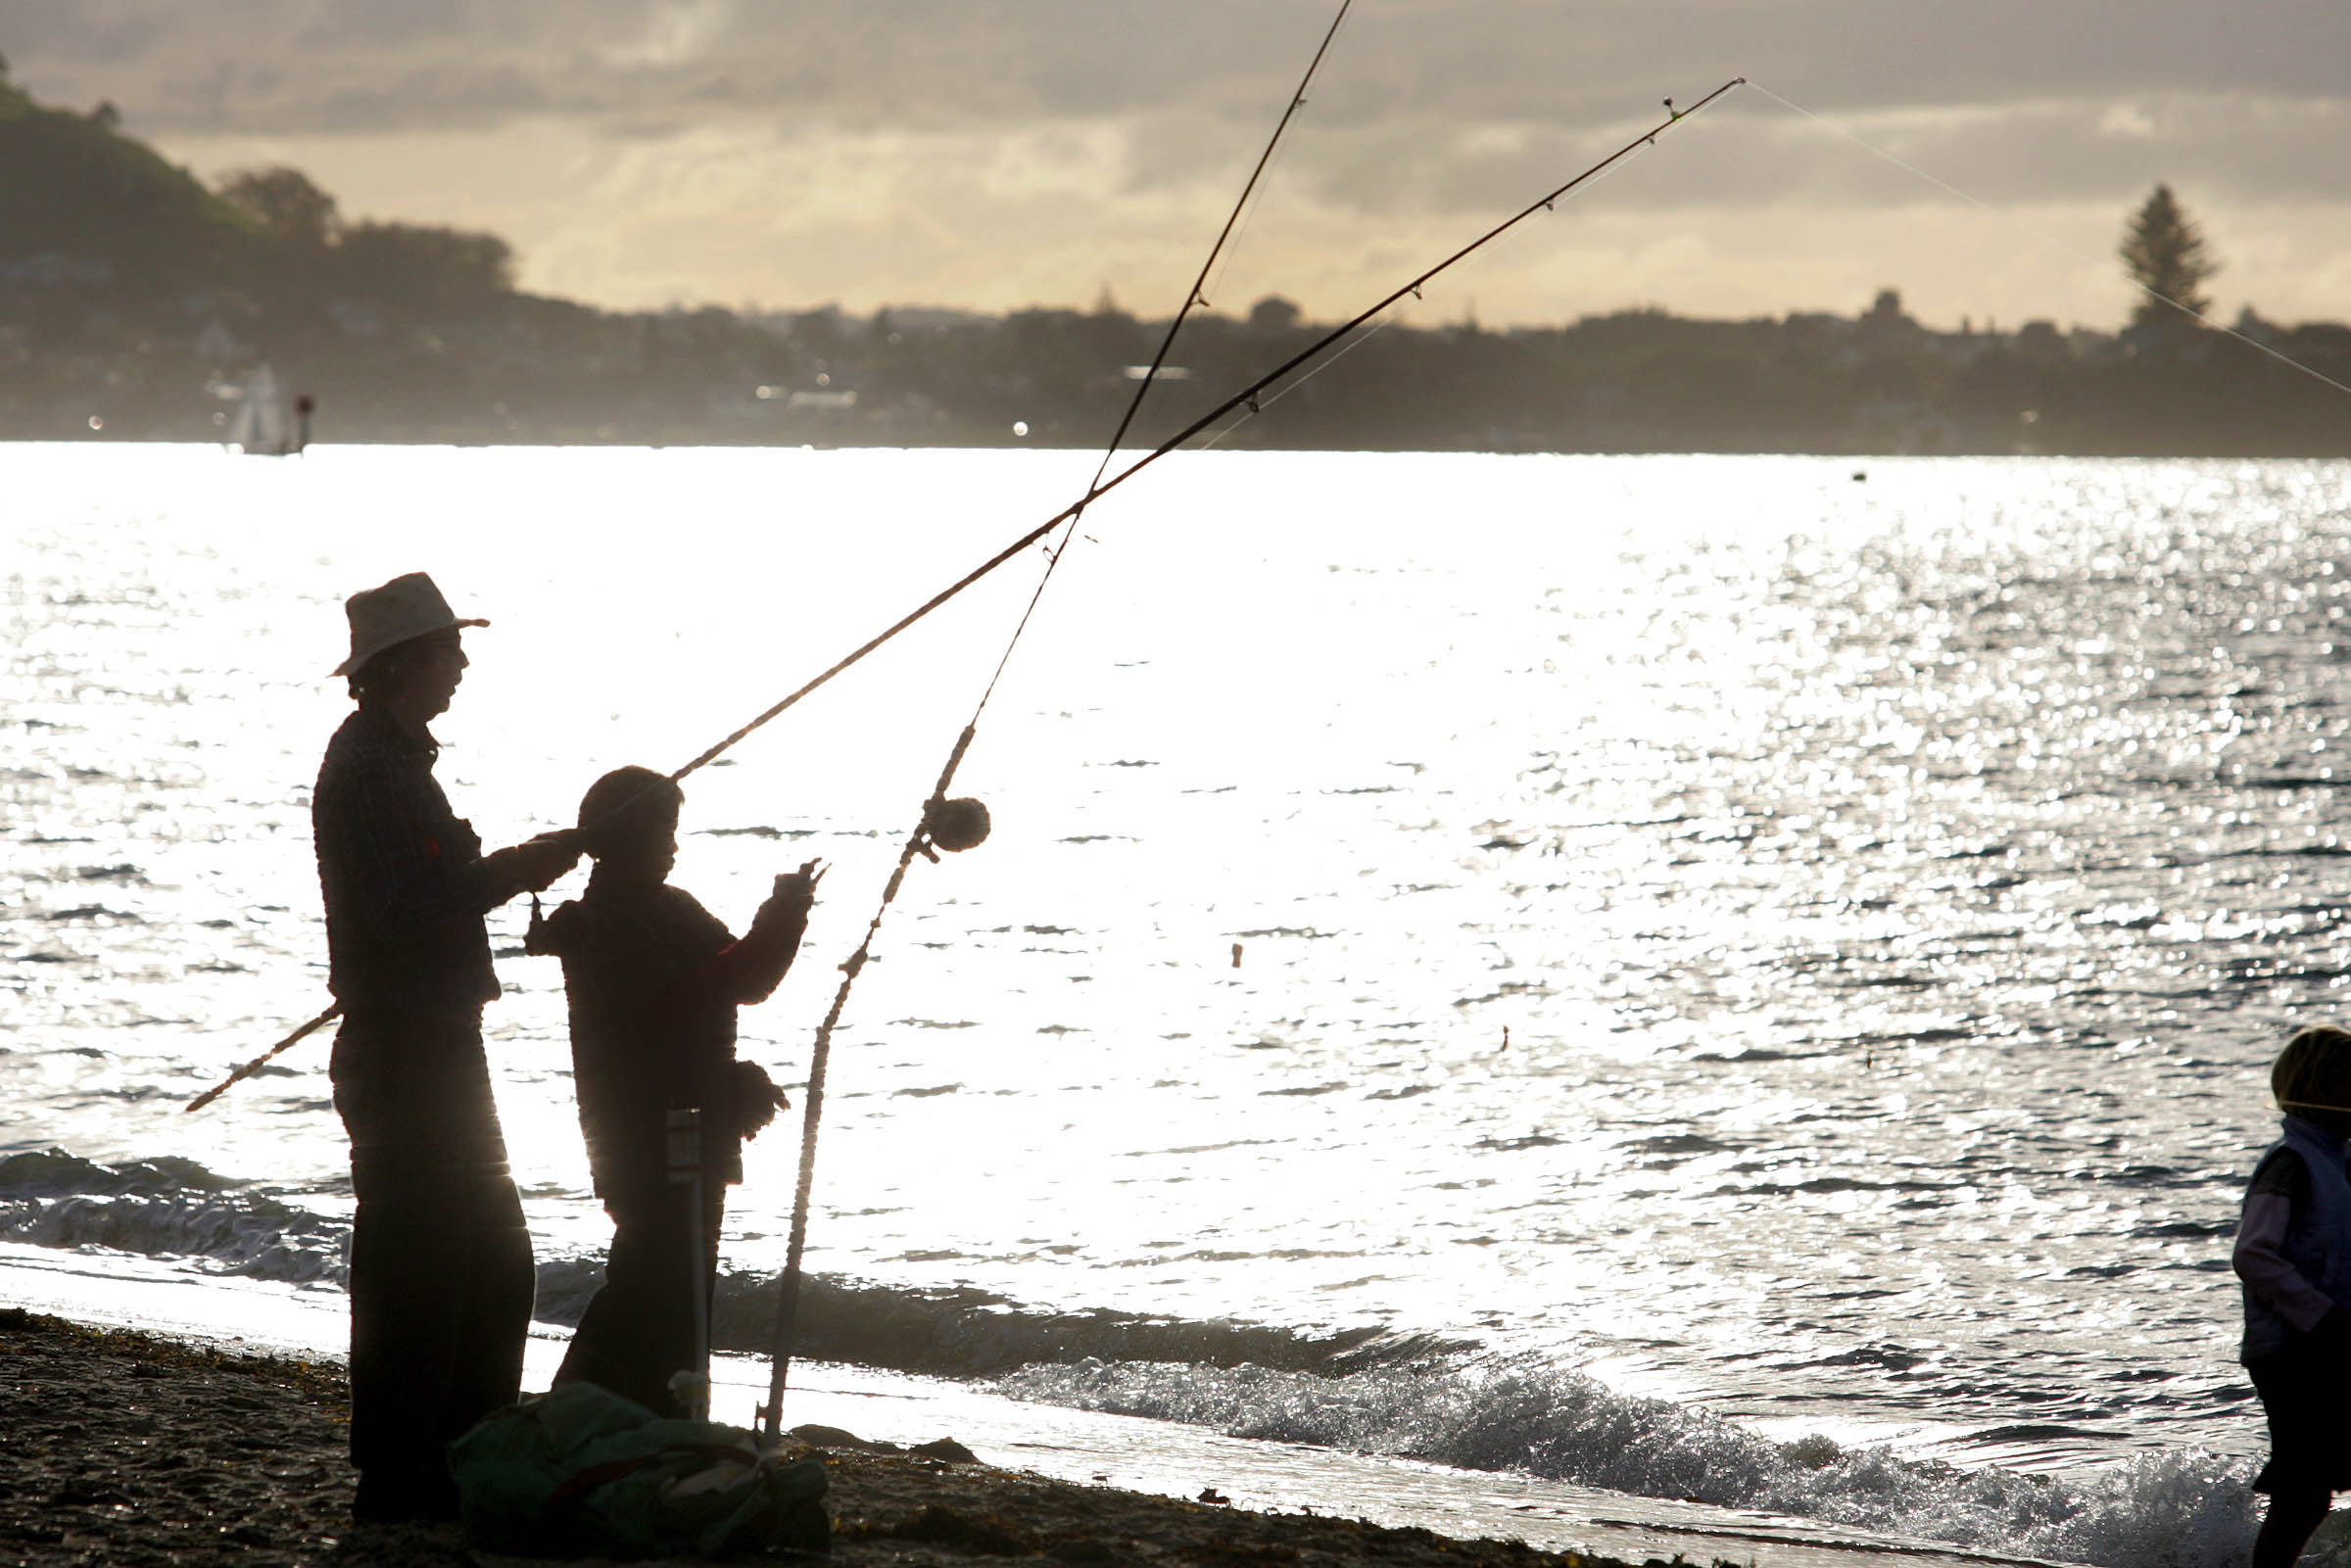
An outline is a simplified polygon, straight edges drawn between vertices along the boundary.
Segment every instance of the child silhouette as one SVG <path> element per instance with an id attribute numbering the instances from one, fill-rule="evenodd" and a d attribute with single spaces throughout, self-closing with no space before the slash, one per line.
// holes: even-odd
<path id="1" fill-rule="evenodd" d="M 2284 1115 L 2281 1138 L 2265 1152 L 2248 1184 L 2231 1262 L 2243 1285 L 2244 1330 L 2240 1354 L 2266 1410 L 2273 1454 L 2252 1485 L 2271 1498 L 2252 1557 L 2252 1568 L 2288 1568 L 2328 1511 L 2333 1491 L 2351 1489 L 2351 1440 L 2344 1423 L 2351 1406 L 2351 1178 L 2345 1174 L 2351 1131 L 2351 1031 L 2325 1024 L 2302 1029 L 2289 1040 L 2272 1068 L 2272 1092 Z"/>
<path id="2" fill-rule="evenodd" d="M 664 1415 L 693 1413 L 672 1390 L 675 1373 L 694 1370 L 696 1346 L 705 1345 L 726 1185 L 741 1181 L 740 1142 L 769 1122 L 785 1099 L 760 1068 L 736 1059 L 737 1009 L 770 996 L 796 954 L 824 867 L 814 860 L 781 877 L 740 940 L 687 892 L 670 884 L 683 791 L 665 776 L 631 766 L 598 779 L 581 803 L 578 839 L 596 863 L 584 894 L 534 925 L 531 950 L 560 957 L 566 985 L 577 1099 L 597 1191 L 615 1226 L 602 1286 L 587 1307 L 555 1381 L 589 1380 Z M 669 1179 L 668 1114 L 689 1108 L 701 1114 L 700 1212 L 693 1212 L 693 1189 Z"/>

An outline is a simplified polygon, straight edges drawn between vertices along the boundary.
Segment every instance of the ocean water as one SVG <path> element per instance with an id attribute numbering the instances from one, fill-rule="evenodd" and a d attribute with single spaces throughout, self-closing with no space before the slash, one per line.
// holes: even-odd
<path id="1" fill-rule="evenodd" d="M 2335 790 L 2346 760 L 2351 464 L 1205 453 L 1171 458 L 1092 509 L 984 716 L 958 787 L 990 803 L 991 841 L 913 873 L 837 1035 L 811 1238 L 812 1355 L 969 1381 L 1032 1401 L 2135 1568 L 2242 1560 L 2259 1416 L 2232 1357 L 2238 1300 L 2226 1258 L 2241 1180 L 2270 1130 L 2265 1065 L 2291 1027 L 2336 1016 L 2350 972 Z M 180 1104 L 327 1002 L 307 792 L 343 697 L 341 596 L 421 567 L 486 628 L 442 736 L 444 784 L 493 844 L 568 823 L 586 783 L 612 765 L 678 766 L 1076 495 L 1092 464 L 1080 452 L 347 449 L 284 461 L 96 445 L 9 450 L 0 892 L 0 1239 L 210 1277 L 336 1290 L 351 1200 L 320 1038 L 193 1117 Z M 791 1081 L 901 840 L 1036 582 L 1042 556 L 1007 568 L 690 780 L 677 881 L 740 922 L 776 873 L 815 856 L 832 865 L 802 959 L 774 1001 L 744 1014 L 744 1050 Z M 502 1108 L 542 1257 L 542 1316 L 576 1314 L 604 1237 L 571 1107 L 558 973 L 520 954 L 520 905 L 492 917 L 507 994 L 488 1020 Z M 756 1349 L 789 1216 L 797 1121 L 754 1143 L 730 1214 L 721 1343 Z"/>

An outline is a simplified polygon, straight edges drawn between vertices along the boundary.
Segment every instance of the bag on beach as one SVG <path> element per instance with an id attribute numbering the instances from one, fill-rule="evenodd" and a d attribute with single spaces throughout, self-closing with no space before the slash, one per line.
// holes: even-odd
<path id="1" fill-rule="evenodd" d="M 818 1553 L 829 1551 L 830 1522 L 822 1501 L 828 1480 L 820 1459 L 778 1465 L 762 1457 L 749 1431 L 711 1422 L 658 1417 L 643 1406 L 590 1383 L 569 1382 L 488 1416 L 448 1448 L 449 1462 L 459 1492 L 461 1521 L 467 1540 L 492 1550 L 542 1556 L 720 1555 L 776 1548 Z"/>

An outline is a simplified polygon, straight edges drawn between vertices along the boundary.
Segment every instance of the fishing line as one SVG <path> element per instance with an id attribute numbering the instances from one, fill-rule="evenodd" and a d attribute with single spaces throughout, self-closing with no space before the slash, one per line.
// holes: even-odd
<path id="1" fill-rule="evenodd" d="M 1205 437 L 1192 451 L 1213 451 L 1235 431 L 1272 405 L 1315 379 L 1360 348 L 1397 323 L 1400 317 L 1391 312 L 1383 316 L 1346 345 L 1279 390 L 1262 396 L 1242 408 L 1227 424 Z"/>
<path id="2" fill-rule="evenodd" d="M 1212 299 L 1223 295 L 1223 284 L 1229 278 L 1232 265 L 1242 247 L 1241 243 L 1251 234 L 1257 217 L 1266 206 L 1267 190 L 1261 190 L 1257 198 L 1249 204 L 1234 233 L 1232 243 L 1223 259 L 1217 263 L 1214 273 L 1206 278 L 1200 301 L 1202 309 L 1213 309 Z M 1288 155 L 1287 145 L 1277 151 L 1266 169 L 1265 185 L 1270 188 L 1275 175 L 1280 171 Z M 1297 101 L 1303 105 L 1303 97 Z"/>
<path id="3" fill-rule="evenodd" d="M 1355 316 L 1328 331 L 1272 369 L 1221 402 L 1115 474 L 1095 484 L 1082 497 L 1029 531 L 668 776 L 678 782 L 710 763 L 960 594 L 1082 513 L 1086 508 L 1254 400 L 1301 366 L 1316 359 L 1407 296 L 1416 296 L 1427 283 L 1574 191 L 1596 179 L 1674 126 L 1689 119 L 1747 81 L 1743 76 L 1724 83 L 1685 110 L 1670 112 L 1665 119 L 1463 246 Z M 341 1014 L 339 1002 L 304 1026 L 286 1045 Z M 256 1063 L 231 1074 L 229 1083 L 248 1075 Z"/>
<path id="4" fill-rule="evenodd" d="M 1754 90 L 1790 111 L 1890 164 L 1985 212 L 2008 221 L 2048 246 L 2079 261 L 2103 264 L 2107 258 L 2095 257 L 2050 234 L 2018 215 L 1973 194 L 1797 104 L 1762 84 L 1750 81 Z M 2341 393 L 2351 396 L 2351 386 L 2141 283 L 2134 278 L 2131 285 L 2150 300 L 2161 303 Z"/>
<path id="5" fill-rule="evenodd" d="M 1214 273 L 1205 277 L 1200 293 L 1200 303 L 1203 309 L 1213 309 L 1212 298 L 1222 297 L 1224 283 L 1229 277 L 1234 259 L 1234 255 L 1228 255 L 1218 263 Z M 1236 254 L 1241 244 L 1251 233 L 1256 217 L 1266 205 L 1263 194 L 1250 204 L 1234 233 L 1234 250 Z M 1275 157 L 1267 169 L 1269 179 L 1280 169 L 1286 151 Z"/>
<path id="6" fill-rule="evenodd" d="M 931 845 L 953 780 L 976 736 L 977 728 L 1075 535 L 1087 503 L 1104 490 L 1102 480 L 1194 307 L 1205 306 L 1204 286 L 1243 214 L 1351 7 L 1353 0 L 1343 0 L 1301 78 L 1128 404 L 1088 485 L 1088 497 L 1070 508 L 1059 544 L 1049 548 L 1045 567 L 967 722 L 959 734 L 924 806 L 921 820 L 907 838 L 859 945 L 840 966 L 841 977 L 827 1013 L 816 1031 L 803 1095 L 803 1121 L 794 1198 L 773 1339 L 768 1396 L 758 1414 L 763 1449 L 773 1453 L 780 1447 L 783 1399 L 796 1343 L 796 1316 L 830 1044 L 858 975 L 870 959 L 873 944 L 917 854 L 936 860 Z M 984 811 L 982 807 L 980 832 L 984 837 Z"/>

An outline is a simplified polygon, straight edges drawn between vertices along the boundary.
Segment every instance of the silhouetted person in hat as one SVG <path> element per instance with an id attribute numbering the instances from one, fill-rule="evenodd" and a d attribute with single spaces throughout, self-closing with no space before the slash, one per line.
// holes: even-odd
<path id="1" fill-rule="evenodd" d="M 776 879 L 770 894 L 740 940 L 685 890 L 669 885 L 683 793 L 669 778 L 643 768 L 623 768 L 599 779 L 582 801 L 578 838 L 596 863 L 583 896 L 554 910 L 533 932 L 530 950 L 561 957 L 566 983 L 576 1089 L 597 1190 L 615 1225 L 603 1285 L 587 1308 L 555 1381 L 591 1381 L 664 1415 L 687 1414 L 671 1381 L 681 1371 L 699 1372 L 695 1353 L 706 1340 L 726 1185 L 742 1180 L 740 1142 L 766 1124 L 785 1101 L 761 1068 L 736 1058 L 737 1009 L 772 995 L 797 953 L 823 869 L 815 860 Z M 670 1180 L 667 1113 L 700 1110 L 699 1212 L 690 1186 Z M 698 1300 L 705 1315 L 698 1328 L 692 1313 Z"/>
<path id="2" fill-rule="evenodd" d="M 348 599 L 352 654 L 339 668 L 359 705 L 329 742 L 312 805 L 330 953 L 330 985 L 345 1014 L 330 1061 L 335 1103 L 352 1141 L 356 1212 L 350 1261 L 352 1456 L 360 1473 L 354 1513 L 362 1522 L 456 1517 L 456 1496 L 442 1448 L 491 1410 L 516 1401 L 534 1292 L 534 1261 L 492 1094 L 480 1027 L 482 1005 L 499 995 L 483 915 L 493 906 L 551 884 L 579 859 L 566 833 L 485 854 L 470 825 L 454 813 L 432 772 L 438 748 L 427 725 L 447 709 L 467 666 L 459 629 L 488 623 L 456 616 L 428 576 L 415 572 Z"/>

